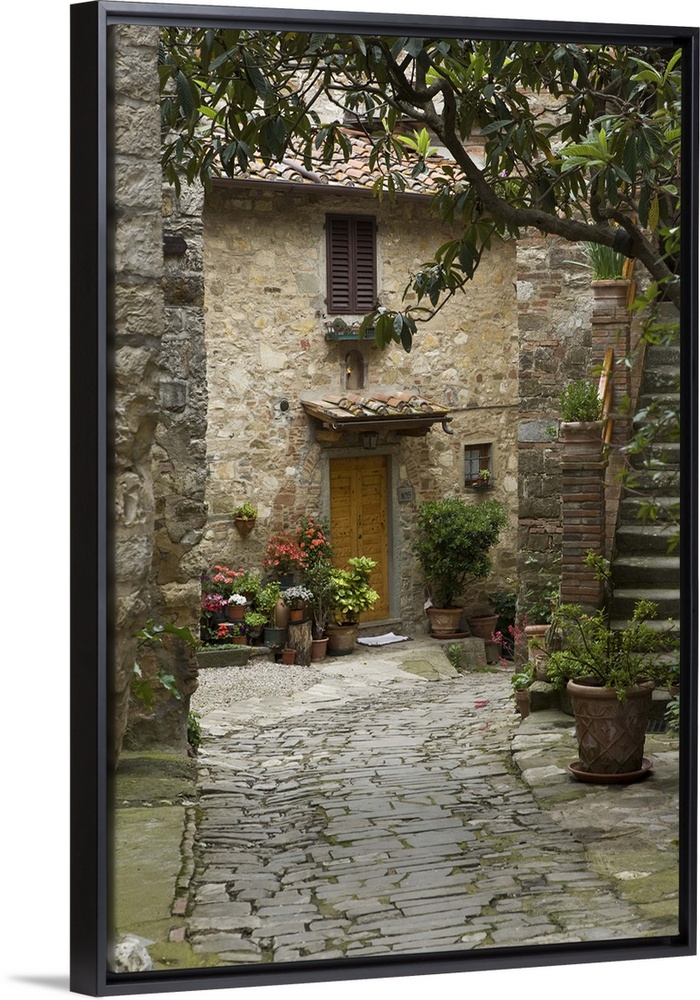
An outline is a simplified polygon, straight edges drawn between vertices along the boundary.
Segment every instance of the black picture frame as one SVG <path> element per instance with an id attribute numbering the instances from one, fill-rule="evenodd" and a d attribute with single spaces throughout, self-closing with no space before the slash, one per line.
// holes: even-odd
<path id="1" fill-rule="evenodd" d="M 698 191 L 698 28 L 608 24 L 604 25 L 375 13 L 371 14 L 113 2 L 78 3 L 71 7 L 71 403 L 71 598 L 71 730 L 71 990 L 88 995 L 103 996 L 392 977 L 692 956 L 696 954 L 697 862 L 697 611 Z M 687 693 L 682 705 L 682 722 L 686 737 L 680 772 L 681 897 L 679 901 L 680 933 L 676 938 L 648 939 L 468 952 L 446 956 L 418 955 L 397 959 L 323 963 L 114 975 L 107 971 L 107 890 L 110 825 L 108 794 L 108 744 L 110 728 L 108 688 L 111 549 L 108 303 L 111 276 L 109 187 L 110 179 L 107 28 L 114 23 L 217 25 L 232 20 L 237 24 L 261 28 L 295 27 L 303 31 L 325 27 L 356 33 L 370 29 L 391 32 L 400 22 L 403 31 L 469 32 L 498 37 L 575 39 L 584 33 L 590 40 L 667 42 L 684 48 L 684 110 L 688 139 L 683 148 L 684 205 L 688 220 L 683 234 L 684 266 L 683 309 L 688 331 L 682 370 L 682 420 L 690 430 L 682 438 L 683 494 L 687 499 L 682 570 L 683 621 L 688 624 Z"/>

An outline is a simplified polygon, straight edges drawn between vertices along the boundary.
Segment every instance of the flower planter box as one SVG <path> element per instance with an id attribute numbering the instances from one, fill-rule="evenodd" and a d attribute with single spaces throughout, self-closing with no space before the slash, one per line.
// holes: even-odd
<path id="1" fill-rule="evenodd" d="M 251 653 L 248 646 L 236 645 L 221 646 L 197 650 L 195 655 L 199 669 L 217 667 L 240 666 L 246 665 L 249 661 Z"/>

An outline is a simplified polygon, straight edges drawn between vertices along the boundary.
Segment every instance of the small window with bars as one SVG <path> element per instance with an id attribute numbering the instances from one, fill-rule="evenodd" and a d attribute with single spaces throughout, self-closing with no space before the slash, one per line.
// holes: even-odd
<path id="1" fill-rule="evenodd" d="M 493 460 L 491 444 L 474 444 L 465 446 L 465 487 L 472 488 L 487 488 L 493 486 Z"/>
<path id="2" fill-rule="evenodd" d="M 376 265 L 376 225 L 374 217 L 347 215 L 328 215 L 327 220 L 327 310 L 330 315 L 349 314 L 366 314 L 375 308 L 377 296 Z"/>

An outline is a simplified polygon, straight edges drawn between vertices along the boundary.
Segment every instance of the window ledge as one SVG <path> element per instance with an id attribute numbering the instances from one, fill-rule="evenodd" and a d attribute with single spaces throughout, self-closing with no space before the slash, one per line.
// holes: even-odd
<path id="1" fill-rule="evenodd" d="M 338 342 L 343 341 L 352 341 L 359 342 L 366 341 L 373 342 L 375 339 L 375 331 L 373 327 L 367 330 L 363 337 L 358 332 L 348 329 L 344 331 L 328 330 L 325 331 L 325 339 L 328 341 Z"/>

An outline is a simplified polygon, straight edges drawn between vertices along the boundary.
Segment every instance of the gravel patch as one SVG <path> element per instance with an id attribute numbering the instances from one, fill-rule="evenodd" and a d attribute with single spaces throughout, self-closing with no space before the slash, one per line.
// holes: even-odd
<path id="1" fill-rule="evenodd" d="M 324 676 L 320 670 L 313 666 L 286 665 L 268 660 L 254 658 L 248 665 L 201 669 L 199 675 L 199 685 L 191 700 L 191 709 L 203 717 L 217 709 L 221 709 L 251 698 L 279 697 L 305 690 L 320 682 Z"/>

